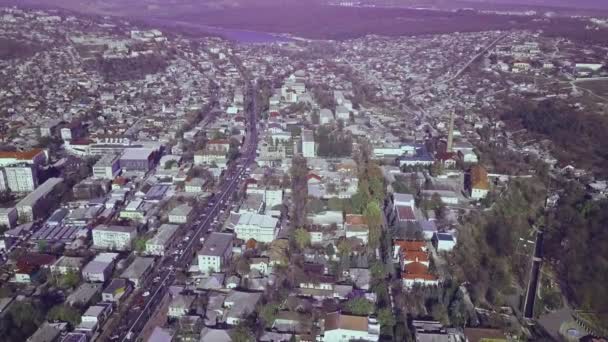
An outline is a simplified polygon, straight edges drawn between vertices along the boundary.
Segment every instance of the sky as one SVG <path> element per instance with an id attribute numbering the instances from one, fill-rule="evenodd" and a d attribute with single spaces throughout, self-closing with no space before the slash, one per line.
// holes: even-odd
<path id="1" fill-rule="evenodd" d="M 608 0 L 468 0 L 471 1 L 487 2 L 502 3 L 506 3 L 534 5 L 555 6 L 569 7 L 576 8 L 593 8 L 608 9 Z"/>

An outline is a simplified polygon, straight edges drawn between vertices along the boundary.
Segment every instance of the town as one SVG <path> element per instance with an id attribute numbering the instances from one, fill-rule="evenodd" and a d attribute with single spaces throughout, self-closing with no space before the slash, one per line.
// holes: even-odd
<path id="1" fill-rule="evenodd" d="M 88 17 L 51 10 L 31 10 L 9 7 L 0 9 L 0 42 L 9 49 L 0 53 L 0 334 L 8 341 L 164 341 L 506 341 L 554 339 L 577 341 L 585 335 L 608 336 L 600 311 L 569 306 L 559 289 L 559 272 L 548 266 L 559 242 L 545 224 L 563 222 L 547 213 L 562 207 L 574 190 L 563 190 L 561 183 L 580 190 L 590 204 L 608 199 L 606 154 L 570 150 L 560 144 L 584 145 L 578 137 L 556 136 L 553 144 L 540 134 L 551 121 L 542 115 L 565 109 L 579 113 L 608 113 L 607 48 L 524 30 L 475 32 L 407 37 L 368 36 L 344 41 L 285 40 L 266 44 L 241 44 L 216 37 L 197 37 L 169 29 L 147 27 L 105 17 Z M 582 136 L 602 127 L 572 120 Z M 523 98 L 533 98 L 538 107 L 521 109 Z"/>

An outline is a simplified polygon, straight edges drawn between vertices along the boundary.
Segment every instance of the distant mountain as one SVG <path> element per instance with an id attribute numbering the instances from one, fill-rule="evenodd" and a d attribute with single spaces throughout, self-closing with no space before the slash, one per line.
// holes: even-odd
<path id="1" fill-rule="evenodd" d="M 608 10 L 608 0 L 467 0 L 473 2 L 503 4 L 526 5 L 536 6 L 557 7 L 564 7 L 584 9 L 601 9 Z"/>

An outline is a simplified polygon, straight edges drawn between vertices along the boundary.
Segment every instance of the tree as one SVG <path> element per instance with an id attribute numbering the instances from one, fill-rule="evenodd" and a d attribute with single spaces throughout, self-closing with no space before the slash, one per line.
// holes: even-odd
<path id="1" fill-rule="evenodd" d="M 325 208 L 325 205 L 323 201 L 319 199 L 315 198 L 309 198 L 307 202 L 307 212 L 310 213 L 318 213 L 322 212 Z"/>
<path id="2" fill-rule="evenodd" d="M 378 320 L 381 326 L 387 326 L 392 328 L 396 323 L 396 320 L 393 313 L 390 308 L 383 308 L 378 311 Z"/>
<path id="3" fill-rule="evenodd" d="M 237 263 L 237 265 L 236 269 L 240 276 L 241 275 L 242 276 L 248 274 L 250 271 L 250 264 L 247 258 L 243 257 L 241 257 Z"/>
<path id="4" fill-rule="evenodd" d="M 331 243 L 329 243 L 329 244 L 325 246 L 325 254 L 331 258 L 335 255 L 335 249 L 333 244 Z"/>
<path id="5" fill-rule="evenodd" d="M 275 303 L 269 303 L 264 305 L 260 308 L 259 315 L 262 319 L 266 326 L 266 327 L 270 327 L 273 323 L 276 318 L 279 306 Z"/>
<path id="6" fill-rule="evenodd" d="M 368 315 L 372 313 L 374 309 L 374 305 L 368 300 L 362 297 L 352 299 L 348 300 L 344 305 L 344 309 L 348 312 L 354 315 Z"/>
<path id="7" fill-rule="evenodd" d="M 310 234 L 306 229 L 301 227 L 301 228 L 296 229 L 294 232 L 294 237 L 297 247 L 301 250 L 302 250 L 311 244 L 311 238 Z"/>
<path id="8" fill-rule="evenodd" d="M 59 320 L 59 321 L 68 322 L 72 327 L 76 327 L 80 323 L 81 319 L 81 313 L 76 309 L 68 305 L 62 304 L 54 306 L 48 313 L 46 318 L 50 321 Z"/>
<path id="9" fill-rule="evenodd" d="M 232 340 L 234 342 L 254 342 L 255 340 L 255 335 L 254 335 L 252 330 L 243 324 L 239 324 L 232 332 L 231 334 Z"/>
<path id="10" fill-rule="evenodd" d="M 365 219 L 366 217 L 366 222 L 369 228 L 369 233 L 368 244 L 370 248 L 375 249 L 379 247 L 380 240 L 382 233 L 383 218 L 382 216 L 383 214 L 377 202 L 373 201 L 368 203 L 364 213 Z"/>
<path id="11" fill-rule="evenodd" d="M 293 199 L 292 222 L 295 226 L 302 226 L 305 224 L 306 212 L 306 207 L 308 195 L 308 182 L 307 184 L 308 169 L 306 159 L 300 156 L 296 156 L 292 162 L 291 172 L 292 193 Z"/>
<path id="12" fill-rule="evenodd" d="M 145 251 L 147 239 L 143 238 L 137 238 L 134 243 L 134 247 L 136 251 L 141 253 L 141 252 Z"/>
<path id="13" fill-rule="evenodd" d="M 343 258 L 351 254 L 352 250 L 351 244 L 349 240 L 345 239 L 342 239 L 338 241 L 337 247 L 340 257 Z"/>
<path id="14" fill-rule="evenodd" d="M 17 301 L 11 305 L 9 309 L 0 321 L 0 335 L 3 341 L 12 342 L 20 342 L 24 341 L 35 332 L 38 327 L 42 322 L 44 318 L 40 310 L 31 303 L 27 301 Z"/>

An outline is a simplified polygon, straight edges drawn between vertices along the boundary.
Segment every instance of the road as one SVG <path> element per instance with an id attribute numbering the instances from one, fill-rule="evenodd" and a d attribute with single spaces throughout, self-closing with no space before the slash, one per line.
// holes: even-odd
<path id="1" fill-rule="evenodd" d="M 486 46 L 484 48 L 481 52 L 472 57 L 461 69 L 457 71 L 455 75 L 447 79 L 439 81 L 429 86 L 424 89 L 412 94 L 410 94 L 409 98 L 419 95 L 430 90 L 439 85 L 449 83 L 460 77 L 476 60 L 485 54 L 496 45 L 496 44 L 509 35 L 508 31 L 507 33 L 503 34 Z"/>
<path id="2" fill-rule="evenodd" d="M 178 246 L 172 246 L 164 257 L 157 264 L 152 274 L 145 279 L 139 293 L 134 295 L 140 297 L 135 302 L 134 307 L 123 317 L 118 317 L 119 326 L 112 330 L 117 333 L 109 339 L 115 341 L 133 341 L 137 338 L 167 292 L 169 287 L 176 281 L 176 270 L 187 270 L 202 244 L 200 238 L 209 233 L 218 230 L 220 225 L 216 223 L 218 216 L 226 210 L 232 200 L 231 195 L 241 186 L 249 167 L 255 160 L 258 137 L 257 126 L 257 116 L 255 112 L 255 96 L 251 96 L 253 103 L 248 107 L 247 130 L 240 157 L 231 163 L 227 170 L 223 173 L 223 178 L 215 194 L 208 200 L 207 205 L 194 220 L 194 223 L 179 230 L 175 240 L 182 239 Z M 249 95 L 255 94 L 255 89 L 250 85 L 248 89 Z"/>

